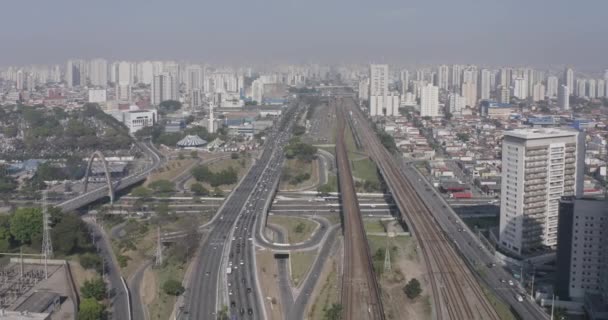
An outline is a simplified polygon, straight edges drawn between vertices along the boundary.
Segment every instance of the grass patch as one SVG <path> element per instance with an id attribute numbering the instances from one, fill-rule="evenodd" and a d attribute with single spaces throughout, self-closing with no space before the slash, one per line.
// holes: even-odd
<path id="1" fill-rule="evenodd" d="M 378 174 L 377 168 L 373 161 L 367 157 L 363 159 L 355 160 L 351 161 L 351 168 L 353 176 L 357 179 L 363 180 L 371 182 L 375 184 L 379 184 L 380 180 Z"/>
<path id="2" fill-rule="evenodd" d="M 384 225 L 383 225 L 381 220 L 364 220 L 364 227 L 367 233 L 381 233 L 385 232 L 385 230 Z"/>
<path id="3" fill-rule="evenodd" d="M 367 237 L 374 270 L 378 276 L 382 275 L 384 268 L 384 262 L 387 245 L 388 245 L 391 256 L 391 269 L 395 271 L 398 259 L 398 255 L 403 254 L 410 260 L 415 258 L 415 247 L 410 236 L 398 236 L 389 238 L 385 236 L 378 236 L 368 235 Z"/>
<path id="4" fill-rule="evenodd" d="M 269 217 L 268 222 L 274 224 L 278 225 L 284 228 L 288 233 L 288 243 L 293 244 L 305 241 L 305 240 L 309 239 L 313 232 L 317 226 L 317 223 L 305 218 L 291 217 L 273 215 Z"/>
<path id="5" fill-rule="evenodd" d="M 157 279 L 156 283 L 157 285 L 156 293 L 157 295 L 153 302 L 149 306 L 149 313 L 150 319 L 157 320 L 162 320 L 169 319 L 174 305 L 176 301 L 177 297 L 165 294 L 161 287 L 167 280 L 171 279 L 176 280 L 181 282 L 185 271 L 183 266 L 170 263 L 168 263 L 160 269 L 153 269 L 155 275 Z"/>
<path id="6" fill-rule="evenodd" d="M 308 318 L 311 319 L 324 319 L 325 311 L 330 308 L 333 303 L 340 303 L 339 289 L 338 276 L 338 270 L 336 262 L 332 260 L 331 270 L 330 271 L 322 284 L 322 287 L 317 297 L 314 302 L 309 311 Z"/>
<path id="7" fill-rule="evenodd" d="M 247 153 L 239 153 L 239 159 L 224 159 L 221 161 L 216 161 L 209 164 L 207 166 L 211 172 L 217 173 L 232 167 L 237 173 L 238 178 L 237 181 L 245 174 L 251 163 L 251 155 Z M 236 184 L 231 184 L 229 185 L 223 185 L 219 186 L 220 189 L 225 190 L 232 190 Z M 191 184 L 198 181 L 192 178 L 186 182 L 186 188 L 189 189 Z M 199 182 L 206 188 L 209 190 L 213 190 L 214 188 L 210 186 L 207 182 Z"/>
<path id="8" fill-rule="evenodd" d="M 305 277 L 307 273 L 312 265 L 316 257 L 317 251 L 292 252 L 290 255 L 291 271 L 291 277 L 293 284 L 297 287 Z"/>
<path id="9" fill-rule="evenodd" d="M 284 166 L 282 175 L 281 184 L 281 189 L 295 189 L 307 186 L 310 186 L 317 182 L 317 175 L 315 174 L 315 170 L 313 170 L 313 162 L 302 161 L 295 159 L 287 159 Z M 304 179 L 307 174 L 308 179 Z"/>
<path id="10" fill-rule="evenodd" d="M 330 153 L 335 156 L 335 147 L 319 146 L 314 145 L 319 149 L 321 149 L 326 151 Z"/>
<path id="11" fill-rule="evenodd" d="M 145 181 L 144 186 L 147 186 L 151 183 L 158 180 L 171 180 L 182 173 L 191 167 L 190 166 L 195 163 L 195 159 L 186 159 L 182 160 L 169 160 L 166 165 L 156 170 L 153 174 L 149 176 L 147 180 Z"/>
<path id="12" fill-rule="evenodd" d="M 481 282 L 479 282 L 482 289 L 486 297 L 492 305 L 496 311 L 499 317 L 503 320 L 517 320 L 513 314 L 510 310 L 509 306 L 497 298 L 492 292 L 488 290 L 485 284 Z"/>

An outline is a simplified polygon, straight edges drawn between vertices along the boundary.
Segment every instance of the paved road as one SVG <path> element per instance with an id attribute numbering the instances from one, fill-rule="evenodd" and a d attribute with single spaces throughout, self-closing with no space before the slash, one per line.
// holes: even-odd
<path id="1" fill-rule="evenodd" d="M 285 112 L 279 127 L 275 127 L 267 139 L 262 153 L 236 188 L 228 197 L 212 222 L 213 227 L 207 239 L 200 247 L 195 258 L 193 270 L 185 295 L 185 305 L 179 307 L 182 312 L 178 314 L 181 319 L 214 319 L 216 315 L 224 296 L 220 291 L 226 271 L 225 266 L 225 255 L 233 247 L 231 236 L 238 228 L 236 224 L 240 217 L 244 216 L 242 212 L 248 200 L 257 186 L 261 185 L 262 174 L 267 168 L 272 167 L 279 172 L 275 155 L 282 155 L 282 145 L 286 142 L 285 135 L 287 122 L 286 117 L 293 115 L 297 106 L 293 105 Z M 241 296 L 239 311 L 243 308 L 243 313 L 248 312 L 248 308 L 251 308 L 251 312 L 255 319 L 261 319 L 257 301 L 257 294 L 250 299 L 246 292 L 244 298 L 240 292 Z M 247 259 L 249 268 L 242 268 L 245 270 L 242 278 L 250 284 L 255 281 L 253 270 L 251 250 L 240 250 L 243 254 L 243 260 Z M 240 288 L 245 286 L 239 278 Z M 245 251 L 251 253 L 245 255 Z"/>
<path id="2" fill-rule="evenodd" d="M 524 291 L 519 286 L 510 286 L 507 284 L 508 280 L 517 281 L 508 272 L 499 267 L 488 267 L 496 261 L 493 254 L 483 247 L 478 239 L 464 224 L 450 207 L 415 168 L 410 164 L 406 164 L 403 160 L 401 168 L 425 203 L 431 210 L 435 218 L 451 239 L 455 241 L 455 245 L 471 266 L 475 266 L 479 269 L 483 269 L 483 280 L 493 291 L 497 295 L 504 301 L 510 305 L 524 320 L 528 320 L 549 319 L 548 315 L 535 303 L 528 299 L 523 302 L 518 302 L 516 296 Z"/>
<path id="3" fill-rule="evenodd" d="M 128 281 L 129 289 L 131 296 L 133 320 L 148 320 L 149 318 L 148 310 L 144 304 L 141 295 L 141 286 L 143 281 L 143 277 L 146 270 L 152 265 L 152 261 L 149 260 L 144 263 L 138 267 L 138 268 Z"/>
<path id="4" fill-rule="evenodd" d="M 110 239 L 100 225 L 96 223 L 92 216 L 84 215 L 83 220 L 90 229 L 90 233 L 93 237 L 99 254 L 102 258 L 105 264 L 104 270 L 106 279 L 109 283 L 110 293 L 111 313 L 110 318 L 120 320 L 129 319 L 130 315 L 129 310 L 128 292 L 123 284 L 119 267 L 112 250 Z"/>

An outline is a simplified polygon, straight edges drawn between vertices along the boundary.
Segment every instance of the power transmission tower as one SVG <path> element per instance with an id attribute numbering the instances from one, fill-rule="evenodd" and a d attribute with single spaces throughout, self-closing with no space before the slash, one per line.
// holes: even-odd
<path id="1" fill-rule="evenodd" d="M 385 252 L 384 268 L 384 272 L 386 273 L 391 271 L 390 249 L 389 246 L 389 238 L 387 233 L 387 240 Z"/>
<path id="2" fill-rule="evenodd" d="M 155 265 L 157 266 L 161 266 L 163 262 L 162 251 L 162 243 L 161 238 L 160 227 L 158 227 L 157 230 L 157 246 L 155 256 Z"/>
<path id="3" fill-rule="evenodd" d="M 45 259 L 53 257 L 53 250 L 51 237 L 51 233 L 50 216 L 48 211 L 47 190 L 43 190 L 42 194 L 43 198 L 43 233 L 42 250 L 42 254 L 45 258 Z"/>

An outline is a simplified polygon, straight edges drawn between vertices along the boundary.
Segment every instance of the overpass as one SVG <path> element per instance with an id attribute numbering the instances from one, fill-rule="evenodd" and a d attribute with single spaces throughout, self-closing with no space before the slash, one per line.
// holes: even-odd
<path id="1" fill-rule="evenodd" d="M 146 154 L 152 159 L 152 165 L 142 171 L 133 174 L 115 183 L 111 181 L 107 172 L 107 167 L 105 164 L 105 160 L 100 152 L 95 152 L 89 161 L 87 168 L 87 174 L 84 181 L 85 185 L 84 193 L 58 204 L 57 207 L 66 212 L 76 210 L 82 207 L 99 200 L 109 195 L 111 201 L 113 201 L 115 192 L 119 191 L 144 181 L 151 172 L 159 167 L 163 161 L 160 155 L 154 146 L 149 145 L 149 143 L 145 143 L 135 142 L 142 150 Z M 87 190 L 88 180 L 88 172 L 90 169 L 92 161 L 95 157 L 99 158 L 104 164 L 104 169 L 106 172 L 106 185 L 91 190 Z"/>

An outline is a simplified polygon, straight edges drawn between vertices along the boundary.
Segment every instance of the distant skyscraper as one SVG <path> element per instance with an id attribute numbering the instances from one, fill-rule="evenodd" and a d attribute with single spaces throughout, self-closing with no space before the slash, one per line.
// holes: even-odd
<path id="1" fill-rule="evenodd" d="M 557 77 L 553 76 L 549 76 L 548 78 L 547 76 L 547 95 L 549 98 L 553 98 L 557 97 L 559 82 Z"/>
<path id="2" fill-rule="evenodd" d="M 478 80 L 477 82 L 478 75 L 477 74 L 477 70 L 470 67 L 463 71 L 462 83 L 472 83 L 477 84 Z"/>
<path id="3" fill-rule="evenodd" d="M 145 61 L 143 62 L 138 64 L 138 71 L 137 69 L 138 77 L 138 81 L 139 83 L 148 84 L 146 85 L 152 84 L 154 75 L 155 75 L 154 70 L 154 64 L 150 61 Z"/>
<path id="4" fill-rule="evenodd" d="M 584 155 L 584 134 L 574 130 L 552 128 L 548 129 L 522 129 L 505 132 L 502 144 L 502 168 L 499 240 L 500 246 L 513 253 L 524 256 L 544 247 L 556 247 L 559 199 L 563 196 L 581 196 L 583 191 Z"/>
<path id="5" fill-rule="evenodd" d="M 89 75 L 90 81 L 93 86 L 97 86 L 104 87 L 107 85 L 107 78 L 108 72 L 107 61 L 103 59 L 94 59 L 90 61 L 89 68 Z"/>
<path id="6" fill-rule="evenodd" d="M 544 101 L 545 99 L 545 87 L 542 83 L 538 82 L 533 86 L 533 101 L 537 102 L 538 101 Z"/>
<path id="7" fill-rule="evenodd" d="M 461 95 L 464 97 L 466 105 L 470 107 L 475 107 L 477 104 L 477 86 L 475 83 L 469 82 L 464 82 L 461 86 Z"/>
<path id="8" fill-rule="evenodd" d="M 438 83 L 439 89 L 446 90 L 450 89 L 449 88 L 449 67 L 446 65 L 440 65 L 438 69 Z"/>
<path id="9" fill-rule="evenodd" d="M 500 86 L 499 89 L 499 94 L 500 92 L 499 98 L 499 102 L 502 103 L 510 103 L 510 89 L 506 86 Z"/>
<path id="10" fill-rule="evenodd" d="M 404 95 L 409 91 L 409 72 L 407 69 L 403 69 L 400 74 L 401 90 L 401 94 Z"/>
<path id="11" fill-rule="evenodd" d="M 369 100 L 370 80 L 369 78 L 366 78 L 359 81 L 359 89 L 358 91 L 359 99 L 364 100 Z"/>
<path id="12" fill-rule="evenodd" d="M 439 116 L 439 103 L 438 99 L 439 93 L 439 88 L 430 84 L 429 84 L 421 89 L 421 104 L 420 113 L 422 117 L 428 116 L 431 117 L 435 117 Z"/>
<path id="13" fill-rule="evenodd" d="M 154 77 L 152 88 L 152 104 L 157 105 L 164 101 L 169 100 L 177 100 L 177 86 L 176 81 L 172 75 L 168 73 L 163 73 Z"/>
<path id="14" fill-rule="evenodd" d="M 460 65 L 454 65 L 452 66 L 451 75 L 451 87 L 453 92 L 459 92 L 461 88 L 461 84 L 462 68 Z"/>
<path id="15" fill-rule="evenodd" d="M 388 94 L 388 80 L 389 73 L 388 65 L 384 64 L 371 64 L 370 67 L 370 116 L 379 116 L 384 114 L 384 110 L 386 106 Z"/>
<path id="16" fill-rule="evenodd" d="M 513 96 L 517 97 L 518 99 L 523 100 L 527 99 L 528 95 L 527 89 L 528 89 L 527 83 L 526 79 L 522 77 L 519 77 L 514 79 L 513 84 Z"/>
<path id="17" fill-rule="evenodd" d="M 564 72 L 563 79 L 563 84 L 567 86 L 569 88 L 574 88 L 574 72 L 572 68 L 566 68 Z"/>
<path id="18" fill-rule="evenodd" d="M 84 67 L 84 62 L 81 60 L 68 60 L 66 68 L 65 76 L 65 80 L 68 87 L 80 86 L 84 86 L 86 81 L 86 71 Z"/>
<path id="19" fill-rule="evenodd" d="M 455 114 L 461 113 L 463 109 L 464 109 L 466 105 L 466 101 L 465 98 L 458 94 L 452 93 L 448 96 L 449 108 L 450 113 Z"/>
<path id="20" fill-rule="evenodd" d="M 127 83 L 119 83 L 115 85 L 116 96 L 116 100 L 122 102 L 130 102 L 131 100 L 131 85 Z"/>
<path id="21" fill-rule="evenodd" d="M 418 81 L 425 81 L 425 71 L 423 69 L 420 69 L 416 70 L 416 76 L 415 80 Z"/>
<path id="22" fill-rule="evenodd" d="M 186 69 L 186 90 L 189 91 L 195 89 L 202 89 L 203 87 L 203 69 L 198 65 L 189 65 Z"/>
<path id="23" fill-rule="evenodd" d="M 20 70 L 17 71 L 16 76 L 16 89 L 20 91 L 23 90 L 24 90 L 26 81 L 26 75 L 24 71 L 20 69 Z"/>
<path id="24" fill-rule="evenodd" d="M 563 110 L 568 110 L 570 109 L 569 102 L 570 92 L 568 87 L 562 84 L 559 88 L 558 93 L 558 107 L 559 107 Z"/>
<path id="25" fill-rule="evenodd" d="M 606 97 L 606 81 L 603 79 L 598 79 L 597 82 L 597 96 L 598 98 L 602 98 Z"/>
<path id="26" fill-rule="evenodd" d="M 479 98 L 482 100 L 488 100 L 490 97 L 491 75 L 490 71 L 486 69 L 481 69 L 480 73 L 479 92 Z"/>
<path id="27" fill-rule="evenodd" d="M 587 97 L 591 99 L 595 99 L 597 97 L 596 94 L 596 80 L 594 79 L 589 79 L 587 82 Z"/>
<path id="28" fill-rule="evenodd" d="M 131 62 L 122 61 L 117 64 L 117 72 L 116 70 L 117 77 L 116 82 L 121 84 L 123 85 L 132 84 L 132 71 Z"/>
<path id="29" fill-rule="evenodd" d="M 500 82 L 499 80 L 499 85 L 508 88 L 510 88 L 511 85 L 512 71 L 510 68 L 501 68 L 499 74 Z"/>
<path id="30" fill-rule="evenodd" d="M 587 91 L 587 83 L 586 79 L 577 79 L 576 82 L 576 89 L 577 87 L 576 95 L 579 97 L 586 97 Z"/>

